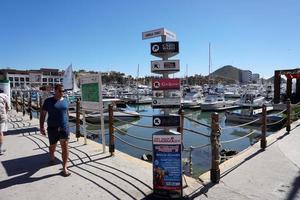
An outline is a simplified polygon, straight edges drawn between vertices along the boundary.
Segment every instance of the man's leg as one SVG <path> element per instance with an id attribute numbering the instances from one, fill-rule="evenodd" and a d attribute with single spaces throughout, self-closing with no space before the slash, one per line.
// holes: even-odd
<path id="1" fill-rule="evenodd" d="M 3 133 L 0 129 L 0 154 L 2 154 L 2 149 L 3 151 L 2 147 L 3 141 Z"/>
<path id="2" fill-rule="evenodd" d="M 69 173 L 67 168 L 67 164 L 69 155 L 68 144 L 68 139 L 60 139 L 60 143 L 62 151 L 62 155 L 63 167 L 63 171 L 66 175 L 67 174 Z"/>
<path id="3" fill-rule="evenodd" d="M 49 146 L 50 161 L 54 161 L 55 159 L 55 153 L 56 147 L 56 143 Z"/>

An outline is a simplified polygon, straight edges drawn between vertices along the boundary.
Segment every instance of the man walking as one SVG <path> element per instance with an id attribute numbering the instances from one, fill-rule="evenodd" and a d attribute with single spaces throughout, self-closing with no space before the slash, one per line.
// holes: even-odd
<path id="1" fill-rule="evenodd" d="M 69 154 L 68 150 L 69 130 L 69 124 L 68 109 L 69 105 L 67 100 L 63 96 L 64 89 L 62 85 L 58 84 L 55 87 L 55 95 L 52 97 L 46 99 L 43 104 L 41 113 L 40 118 L 40 130 L 41 134 L 46 135 L 44 125 L 46 114 L 48 113 L 47 125 L 47 129 L 50 146 L 49 145 L 50 160 L 50 164 L 54 164 L 55 159 L 55 155 L 54 155 L 57 143 L 59 141 L 61 146 L 62 152 L 62 163 L 63 167 L 62 176 L 69 176 L 70 174 L 67 168 L 67 163 Z"/>
<path id="2" fill-rule="evenodd" d="M 0 155 L 2 155 L 5 150 L 3 148 L 4 132 L 7 131 L 7 113 L 9 109 L 9 101 L 8 97 L 1 88 L 0 91 Z"/>

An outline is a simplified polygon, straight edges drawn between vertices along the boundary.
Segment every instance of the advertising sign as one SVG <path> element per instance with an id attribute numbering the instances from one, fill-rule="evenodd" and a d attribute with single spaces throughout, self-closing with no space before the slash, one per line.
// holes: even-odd
<path id="1" fill-rule="evenodd" d="M 171 57 L 179 53 L 179 42 L 175 41 L 171 41 L 173 42 L 159 42 L 151 43 L 151 53 L 153 56 L 162 57 Z"/>
<path id="2" fill-rule="evenodd" d="M 169 98 L 171 97 L 167 98 L 169 97 L 162 98 L 152 97 L 152 108 L 179 108 L 181 104 L 181 98 L 179 97 L 175 97 Z"/>
<path id="3" fill-rule="evenodd" d="M 152 90 L 180 90 L 180 79 L 178 78 L 171 79 L 169 78 L 163 78 L 159 79 L 152 79 Z"/>
<path id="4" fill-rule="evenodd" d="M 182 196 L 182 178 L 181 145 L 181 134 L 175 131 L 171 131 L 167 134 L 163 130 L 153 134 L 153 189 L 154 195 L 165 196 L 171 198 L 178 198 Z"/>
<path id="5" fill-rule="evenodd" d="M 89 76 L 84 76 L 80 78 L 81 90 L 81 101 L 82 109 L 85 110 L 99 110 L 100 108 L 99 98 L 100 96 L 98 95 L 102 95 L 100 91 L 101 91 L 99 87 L 99 75 L 91 75 Z"/>
<path id="6" fill-rule="evenodd" d="M 180 71 L 179 60 L 166 60 L 168 61 L 161 60 L 157 60 L 155 61 L 151 61 L 151 72 L 154 73 L 160 74 L 165 73 L 171 73 L 178 72 Z"/>
<path id="7" fill-rule="evenodd" d="M 176 35 L 172 32 L 164 28 L 159 28 L 161 29 L 149 30 L 151 31 L 142 32 L 142 38 L 143 40 L 146 39 L 152 38 L 165 35 L 166 36 L 171 39 L 175 40 L 176 39 Z"/>
<path id="8" fill-rule="evenodd" d="M 158 127 L 178 127 L 180 124 L 180 116 L 178 115 L 153 115 L 153 126 Z"/>

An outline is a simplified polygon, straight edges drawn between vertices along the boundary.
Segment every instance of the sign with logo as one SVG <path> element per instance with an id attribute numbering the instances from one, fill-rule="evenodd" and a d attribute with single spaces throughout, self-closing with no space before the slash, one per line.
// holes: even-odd
<path id="1" fill-rule="evenodd" d="M 146 39 L 162 36 L 164 35 L 169 38 L 174 40 L 176 39 L 176 35 L 172 32 L 164 28 L 160 28 L 160 29 L 151 30 L 151 31 L 142 32 L 142 38 L 143 40 Z"/>
<path id="2" fill-rule="evenodd" d="M 182 196 L 182 171 L 181 150 L 181 146 L 182 142 L 180 133 L 171 130 L 171 131 L 167 133 L 163 131 L 160 131 L 153 134 L 153 189 L 154 195 L 162 196 L 172 198 L 178 198 Z"/>
<path id="3" fill-rule="evenodd" d="M 153 115 L 153 126 L 158 127 L 178 127 L 180 124 L 180 116 L 178 115 Z"/>
<path id="4" fill-rule="evenodd" d="M 160 79 L 152 79 L 152 90 L 180 90 L 180 79 L 178 78 L 173 79 L 167 78 L 164 78 Z"/>
<path id="5" fill-rule="evenodd" d="M 173 42 L 159 42 L 151 43 L 151 53 L 153 56 L 162 57 L 170 57 L 174 56 L 179 53 L 179 42 L 175 41 L 171 41 Z"/>
<path id="6" fill-rule="evenodd" d="M 171 97 L 167 98 L 169 97 L 162 98 L 152 97 L 152 108 L 179 108 L 181 104 L 181 98 L 179 97 L 175 97 L 169 98 Z"/>
<path id="7" fill-rule="evenodd" d="M 151 61 L 151 72 L 154 73 L 160 74 L 165 73 L 171 73 L 178 72 L 180 71 L 179 60 L 166 60 L 168 61 L 161 60 L 157 60 L 155 61 Z"/>

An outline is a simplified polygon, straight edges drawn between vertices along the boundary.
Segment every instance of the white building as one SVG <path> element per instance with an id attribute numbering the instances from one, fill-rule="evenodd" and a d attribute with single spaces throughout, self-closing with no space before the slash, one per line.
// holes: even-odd
<path id="1" fill-rule="evenodd" d="M 3 78 L 10 80 L 10 82 L 11 88 L 28 86 L 33 87 L 39 87 L 43 85 L 48 85 L 53 86 L 56 84 L 62 83 L 63 79 L 63 72 L 62 72 L 57 69 L 50 69 L 42 68 L 39 70 L 25 70 L 5 69 L 1 69 L 1 74 Z"/>
<path id="2" fill-rule="evenodd" d="M 251 83 L 252 81 L 252 72 L 249 70 L 241 70 L 240 79 L 241 79 L 240 82 L 243 83 Z"/>
<path id="3" fill-rule="evenodd" d="M 257 83 L 259 81 L 260 75 L 256 73 L 253 73 L 252 76 L 252 81 Z"/>

